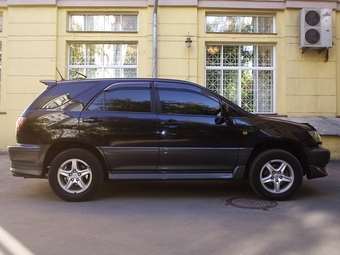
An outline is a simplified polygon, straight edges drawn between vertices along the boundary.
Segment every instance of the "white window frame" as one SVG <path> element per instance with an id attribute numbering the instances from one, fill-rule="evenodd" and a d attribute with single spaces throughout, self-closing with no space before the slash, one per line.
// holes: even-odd
<path id="1" fill-rule="evenodd" d="M 68 16 L 69 17 L 68 22 L 68 31 L 71 32 L 131 32 L 131 33 L 140 31 L 139 30 L 139 24 L 138 13 L 118 13 L 113 12 L 109 13 L 69 13 Z M 90 16 L 95 16 L 104 18 L 103 29 L 94 30 L 90 30 L 88 26 L 88 20 Z M 105 19 L 109 17 L 110 16 L 119 16 L 120 18 L 119 27 L 120 25 L 119 29 L 110 29 L 106 28 L 105 23 Z M 136 29 L 134 30 L 124 30 L 123 27 L 123 17 L 134 16 L 136 17 Z M 83 18 L 83 25 L 81 30 L 74 30 L 73 27 L 72 18 L 75 16 L 79 16 Z"/>
<path id="2" fill-rule="evenodd" d="M 239 15 L 219 14 L 206 14 L 205 19 L 205 32 L 208 33 L 238 33 L 255 34 L 259 34 L 258 30 L 259 26 L 259 18 L 272 18 L 272 31 L 270 32 L 264 32 L 266 33 L 261 32 L 260 34 L 272 34 L 276 33 L 275 27 L 276 28 L 275 20 L 275 16 L 271 15 Z M 207 31 L 207 18 L 210 17 L 219 17 L 223 19 L 224 18 L 254 18 L 257 20 L 255 21 L 256 27 L 254 28 L 254 32 L 242 32 L 241 30 L 241 26 L 238 27 L 238 31 L 222 31 L 226 29 L 223 29 L 224 26 L 222 22 L 220 25 L 221 27 L 221 31 Z"/>
<path id="3" fill-rule="evenodd" d="M 119 69 L 121 74 L 123 69 L 135 69 L 136 71 L 136 77 L 138 77 L 138 43 L 135 42 L 131 43 L 125 42 L 127 43 L 109 42 L 69 42 L 68 47 L 68 65 L 70 69 L 68 75 L 69 78 L 73 76 L 74 71 L 77 71 L 85 76 L 87 76 L 87 69 L 102 69 L 102 71 L 103 77 L 94 77 L 97 78 L 111 78 L 113 77 L 108 77 L 104 75 L 105 73 L 105 69 Z M 71 59 L 71 46 L 72 44 L 76 44 L 93 45 L 93 44 L 100 45 L 106 45 L 104 44 L 111 45 L 135 45 L 136 47 L 136 54 L 137 58 L 136 60 L 136 64 L 132 65 L 125 65 L 120 62 L 119 64 L 109 65 L 104 65 L 104 60 L 102 59 L 101 64 L 89 64 L 87 61 L 86 50 L 85 55 L 85 64 L 72 64 Z M 84 69 L 86 73 L 84 73 L 78 70 L 80 69 Z M 119 77 L 115 77 L 118 78 L 124 78 L 121 76 Z M 82 75 L 78 76 L 78 77 L 82 78 Z M 104 57 L 104 55 L 103 54 L 102 58 Z M 123 54 L 123 52 L 120 53 Z M 123 55 L 120 56 L 123 57 Z M 123 59 L 120 60 L 123 61 Z"/>

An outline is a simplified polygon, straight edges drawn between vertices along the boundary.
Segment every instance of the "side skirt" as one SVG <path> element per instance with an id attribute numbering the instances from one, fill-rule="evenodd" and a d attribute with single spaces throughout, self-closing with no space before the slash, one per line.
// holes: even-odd
<path id="1" fill-rule="evenodd" d="M 245 167 L 237 167 L 233 173 L 150 173 L 140 174 L 132 173 L 134 174 L 125 173 L 127 174 L 121 173 L 117 174 L 111 173 L 108 176 L 110 180 L 136 180 L 140 179 L 147 180 L 169 180 L 192 179 L 232 179 L 239 180 L 243 179 L 244 175 Z"/>

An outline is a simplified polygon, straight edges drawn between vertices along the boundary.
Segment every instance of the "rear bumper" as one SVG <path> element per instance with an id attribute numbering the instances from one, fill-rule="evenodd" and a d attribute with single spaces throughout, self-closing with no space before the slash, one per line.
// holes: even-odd
<path id="1" fill-rule="evenodd" d="M 307 179 L 312 179 L 317 178 L 324 177 L 328 175 L 328 170 L 327 172 L 326 166 L 328 163 L 330 159 L 330 152 L 329 150 L 322 147 L 318 147 L 320 148 L 314 148 L 310 149 L 308 148 L 306 152 L 307 158 L 308 156 L 309 167 L 307 170 Z"/>
<path id="2" fill-rule="evenodd" d="M 44 178 L 43 167 L 43 162 L 47 151 L 50 145 L 37 145 L 21 144 L 17 144 L 19 145 L 8 146 L 8 153 L 10 160 L 10 170 L 14 176 L 24 177 L 31 178 Z"/>

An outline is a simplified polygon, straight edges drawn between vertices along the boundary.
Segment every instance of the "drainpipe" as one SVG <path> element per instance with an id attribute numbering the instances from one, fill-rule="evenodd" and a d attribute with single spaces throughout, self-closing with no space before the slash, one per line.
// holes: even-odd
<path id="1" fill-rule="evenodd" d="M 157 14 L 158 4 L 158 0 L 155 0 L 154 4 L 153 21 L 153 78 L 157 78 Z"/>

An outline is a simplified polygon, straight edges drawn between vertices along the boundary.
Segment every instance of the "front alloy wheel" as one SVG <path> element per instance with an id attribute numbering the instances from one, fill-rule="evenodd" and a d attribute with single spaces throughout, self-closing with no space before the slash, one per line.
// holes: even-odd
<path id="1" fill-rule="evenodd" d="M 263 187 L 269 192 L 279 194 L 283 193 L 291 188 L 294 182 L 295 176 L 294 172 L 291 166 L 285 161 L 277 159 L 278 160 L 272 160 L 266 163 L 262 168 L 260 172 L 260 180 Z"/>
<path id="2" fill-rule="evenodd" d="M 65 200 L 74 202 L 87 200 L 94 195 L 103 180 L 103 173 L 101 165 L 97 158 L 90 152 L 82 149 L 74 148 L 62 152 L 55 157 L 51 164 L 48 176 L 50 185 L 54 192 L 61 198 Z"/>
<path id="3" fill-rule="evenodd" d="M 283 200 L 288 198 L 294 194 L 298 190 L 301 185 L 303 176 L 302 168 L 299 161 L 290 153 L 282 150 L 268 150 L 258 155 L 251 166 L 249 174 L 251 186 L 256 193 L 265 198 L 275 200 Z"/>

